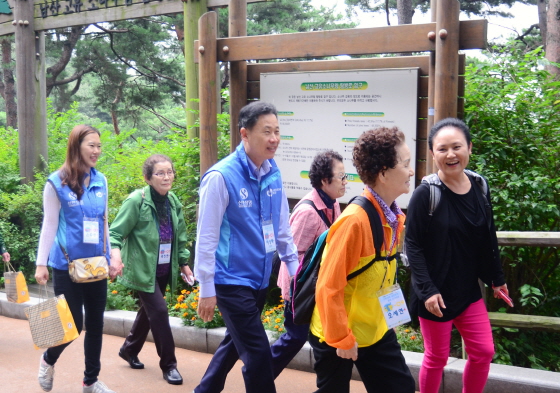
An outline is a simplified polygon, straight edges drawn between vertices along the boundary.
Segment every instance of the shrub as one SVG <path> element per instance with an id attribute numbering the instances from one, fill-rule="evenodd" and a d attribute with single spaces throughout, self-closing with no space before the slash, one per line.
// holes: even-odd
<path id="1" fill-rule="evenodd" d="M 108 281 L 107 299 L 106 310 L 119 310 L 136 311 L 140 308 L 137 303 L 137 299 L 135 297 L 135 291 L 134 291 L 115 281 Z"/>

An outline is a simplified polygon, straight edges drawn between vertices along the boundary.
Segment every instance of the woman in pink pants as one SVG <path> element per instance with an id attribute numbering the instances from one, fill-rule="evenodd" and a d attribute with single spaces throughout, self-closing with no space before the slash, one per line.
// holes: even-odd
<path id="1" fill-rule="evenodd" d="M 498 297 L 500 289 L 508 294 L 501 265 L 487 181 L 475 172 L 466 170 L 472 149 L 472 144 L 469 129 L 460 119 L 448 118 L 437 123 L 431 129 L 428 142 L 433 159 L 438 168 L 437 176 L 432 181 L 433 185 L 424 182 L 415 190 L 408 207 L 407 219 L 406 250 L 412 273 L 411 310 L 418 313 L 425 346 L 425 353 L 419 377 L 420 393 L 438 393 L 443 371 L 448 359 L 452 324 L 458 329 L 464 340 L 468 358 L 463 377 L 463 393 L 482 393 L 487 380 L 491 361 L 495 352 L 490 323 L 478 283 L 479 278 L 490 287 L 494 287 L 494 296 Z"/>

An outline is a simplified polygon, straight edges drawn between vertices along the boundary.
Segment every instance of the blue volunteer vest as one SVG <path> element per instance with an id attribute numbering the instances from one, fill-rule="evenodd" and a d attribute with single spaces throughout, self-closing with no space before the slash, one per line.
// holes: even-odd
<path id="1" fill-rule="evenodd" d="M 266 254 L 262 226 L 262 222 L 271 220 L 273 224 L 275 239 L 278 239 L 279 218 L 282 199 L 282 181 L 279 170 L 274 160 L 268 160 L 271 165 L 270 172 L 260 178 L 260 182 L 250 169 L 242 142 L 234 152 L 210 168 L 207 173 L 214 171 L 220 172 L 224 178 L 229 196 L 229 203 L 226 209 L 220 231 L 219 243 L 216 253 L 215 284 L 238 285 L 248 286 L 254 289 L 262 289 L 267 288 L 271 272 L 273 251 Z"/>
<path id="2" fill-rule="evenodd" d="M 107 196 L 106 181 L 104 175 L 92 168 L 90 172 L 91 176 L 89 188 L 85 188 L 82 197 L 79 201 L 76 195 L 67 185 L 63 186 L 57 170 L 49 176 L 48 181 L 54 186 L 61 204 L 58 229 L 53 245 L 50 251 L 48 265 L 54 268 L 62 270 L 68 270 L 68 263 L 59 245 L 63 245 L 71 260 L 103 255 L 104 218 Z M 99 229 L 99 240 L 97 244 L 83 243 L 83 225 L 84 217 L 97 219 Z M 109 259 L 110 243 L 107 238 L 106 255 L 108 261 Z"/>

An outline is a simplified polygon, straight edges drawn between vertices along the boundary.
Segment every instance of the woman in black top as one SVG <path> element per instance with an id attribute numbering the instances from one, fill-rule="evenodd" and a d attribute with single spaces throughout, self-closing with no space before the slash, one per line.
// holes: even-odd
<path id="1" fill-rule="evenodd" d="M 473 148 L 469 128 L 460 120 L 448 117 L 434 125 L 429 134 L 429 147 L 438 170 L 437 174 L 441 182 L 441 197 L 432 215 L 430 215 L 430 187 L 437 187 L 423 183 L 415 191 L 408 206 L 406 242 L 406 251 L 411 267 L 413 288 L 411 310 L 418 313 L 425 346 L 425 353 L 419 377 L 421 393 L 435 393 L 439 391 L 442 373 L 448 359 L 452 324 L 456 326 L 464 339 L 468 358 L 463 377 L 463 393 L 481 393 L 486 383 L 494 349 L 490 323 L 478 284 L 479 278 L 490 287 L 494 287 L 494 296 L 498 297 L 499 290 L 508 293 L 500 261 L 489 193 L 477 183 L 485 184 L 485 179 L 470 171 L 465 172 Z"/>

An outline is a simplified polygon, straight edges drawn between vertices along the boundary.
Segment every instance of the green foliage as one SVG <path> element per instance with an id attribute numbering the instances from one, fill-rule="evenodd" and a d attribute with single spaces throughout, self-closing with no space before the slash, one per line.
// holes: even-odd
<path id="1" fill-rule="evenodd" d="M 70 110 L 63 113 L 54 113 L 50 104 L 48 114 L 48 132 L 49 154 L 46 173 L 36 173 L 36 181 L 28 185 L 19 185 L 18 150 L 18 135 L 16 130 L 0 128 L 0 202 L 0 229 L 12 258 L 15 267 L 21 269 L 32 283 L 39 236 L 43 216 L 42 197 L 47 175 L 60 167 L 65 159 L 68 133 L 76 124 L 88 123 L 100 130 L 103 150 L 97 169 L 107 176 L 109 187 L 109 224 L 113 220 L 125 198 L 134 190 L 146 184 L 142 176 L 142 164 L 148 156 L 155 153 L 166 154 L 173 160 L 177 173 L 173 191 L 178 195 L 184 206 L 184 213 L 187 226 L 189 246 L 191 246 L 196 234 L 196 204 L 198 199 L 199 169 L 199 139 L 189 139 L 185 130 L 180 129 L 158 140 L 145 139 L 141 137 L 135 137 L 135 130 L 124 131 L 117 135 L 111 132 L 112 126 L 97 120 L 90 119 L 79 113 L 77 104 L 73 104 Z M 219 121 L 218 153 L 221 158 L 229 153 L 229 114 L 220 114 Z"/>
<path id="2" fill-rule="evenodd" d="M 265 329 L 273 332 L 274 336 L 278 337 L 286 331 L 284 325 L 284 310 L 285 306 L 284 301 L 280 296 L 279 302 L 278 300 L 275 305 L 268 303 L 263 310 L 261 317 L 261 320 Z"/>
<path id="3" fill-rule="evenodd" d="M 175 311 L 175 315 L 179 316 L 183 321 L 186 326 L 194 326 L 204 328 L 209 328 L 224 327 L 225 323 L 218 309 L 215 308 L 213 321 L 205 322 L 197 315 L 197 310 L 199 299 L 199 290 L 198 286 L 194 286 L 191 290 L 182 290 L 180 295 L 176 299 L 176 303 L 171 308 L 171 310 Z M 171 305 L 173 303 L 167 303 Z"/>
<path id="4" fill-rule="evenodd" d="M 535 308 L 539 305 L 543 296 L 542 292 L 538 288 L 530 286 L 529 284 L 525 284 L 519 289 L 521 296 L 520 301 L 523 306 L 531 306 Z"/>
<path id="5" fill-rule="evenodd" d="M 251 36 L 255 35 L 278 34 L 331 30 L 356 27 L 357 23 L 346 20 L 344 15 L 335 13 L 334 9 L 331 9 L 321 6 L 317 9 L 312 6 L 310 0 L 276 0 L 273 2 L 268 2 L 248 4 L 247 11 L 247 35 Z M 219 14 L 220 37 L 228 37 L 228 8 L 221 8 Z"/>
<path id="6" fill-rule="evenodd" d="M 471 167 L 489 179 L 497 229 L 503 231 L 560 231 L 560 225 L 560 103 L 559 98 L 560 82 L 554 81 L 542 66 L 544 54 L 541 48 L 530 51 L 515 42 L 505 47 L 492 49 L 487 62 L 475 61 L 466 67 L 465 119 L 471 130 L 473 139 L 473 153 Z M 557 249 L 541 247 L 501 247 L 502 261 L 510 294 L 515 304 L 514 313 L 559 316 L 560 298 L 560 258 Z M 494 337 L 497 351 L 495 362 L 558 371 L 558 349 L 548 344 L 558 341 L 558 334 L 514 329 L 494 328 Z M 502 306 L 498 300 L 488 297 L 489 310 Z"/>
<path id="7" fill-rule="evenodd" d="M 473 155 L 471 159 L 471 167 L 488 178 L 491 190 L 497 229 L 503 231 L 560 231 L 560 221 L 560 107 L 559 100 L 560 82 L 554 81 L 542 67 L 543 53 L 541 49 L 523 53 L 520 48 L 513 46 L 506 49 L 500 49 L 490 53 L 490 61 L 484 63 L 478 62 L 468 65 L 466 70 L 465 119 L 471 130 L 473 138 Z M 502 254 L 507 283 L 514 300 L 519 298 L 521 288 L 525 283 L 538 288 L 547 295 L 540 308 L 534 309 L 531 303 L 517 303 L 515 312 L 556 315 L 559 306 L 560 292 L 557 269 L 560 259 L 556 249 L 535 247 L 503 247 Z M 490 304 L 496 306 L 496 301 L 491 299 Z"/>
<path id="8" fill-rule="evenodd" d="M 401 325 L 396 328 L 396 332 L 397 338 L 402 350 L 407 351 L 423 353 L 424 352 L 423 337 L 419 329 L 415 329 L 409 325 Z"/>
<path id="9" fill-rule="evenodd" d="M 560 359 L 557 354 L 560 352 L 560 333 L 543 332 L 524 329 L 523 330 L 517 329 L 494 327 L 493 332 L 496 353 L 493 360 L 494 363 L 552 371 L 556 372 L 560 371 Z"/>
<path id="10" fill-rule="evenodd" d="M 118 310 L 137 311 L 139 307 L 135 295 L 134 291 L 121 284 L 116 281 L 108 281 L 107 298 L 106 311 L 114 310 Z"/>

